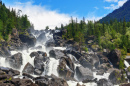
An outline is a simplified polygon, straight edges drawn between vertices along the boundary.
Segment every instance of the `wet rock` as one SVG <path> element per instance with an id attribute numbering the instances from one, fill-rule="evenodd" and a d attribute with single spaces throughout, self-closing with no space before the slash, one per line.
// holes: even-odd
<path id="1" fill-rule="evenodd" d="M 85 68 L 88 68 L 92 70 L 93 68 L 92 64 L 84 58 L 82 56 L 79 60 L 80 64 Z"/>
<path id="2" fill-rule="evenodd" d="M 4 43 L 0 43 L 3 45 L 0 47 L 0 56 L 7 57 L 7 56 L 11 56 L 11 54 L 8 48 L 6 43 L 2 42 Z"/>
<path id="3" fill-rule="evenodd" d="M 62 50 L 58 50 L 57 49 L 49 51 L 49 56 L 55 58 L 55 59 L 59 59 L 64 56 L 65 56 L 65 55 Z"/>
<path id="4" fill-rule="evenodd" d="M 109 80 L 105 79 L 101 79 L 97 82 L 97 86 L 114 86 Z"/>
<path id="5" fill-rule="evenodd" d="M 84 85 L 80 85 L 78 82 L 76 86 L 86 86 Z"/>
<path id="6" fill-rule="evenodd" d="M 30 55 L 30 57 L 38 57 L 39 55 L 39 53 L 37 52 L 32 52 Z"/>
<path id="7" fill-rule="evenodd" d="M 93 73 L 89 68 L 85 68 L 81 66 L 80 67 L 76 67 L 76 74 L 79 80 L 82 81 L 88 79 L 88 80 L 92 80 L 93 78 Z"/>
<path id="8" fill-rule="evenodd" d="M 121 83 L 127 83 L 128 80 L 126 79 L 123 73 L 123 70 L 122 72 L 119 70 L 114 70 L 114 71 L 110 73 L 109 78 L 111 82 L 115 85 L 117 85 Z"/>
<path id="9" fill-rule="evenodd" d="M 37 42 L 41 42 L 39 43 L 45 42 L 46 38 L 45 32 L 42 32 L 37 38 Z"/>
<path id="10" fill-rule="evenodd" d="M 99 58 L 96 54 L 92 53 L 94 54 L 84 54 L 84 57 L 90 64 L 91 62 L 92 66 L 93 64 L 96 69 L 98 67 L 100 62 L 99 63 Z"/>
<path id="11" fill-rule="evenodd" d="M 120 86 L 130 86 L 130 83 L 127 83 L 119 85 Z"/>
<path id="12" fill-rule="evenodd" d="M 28 73 L 23 73 L 22 75 L 25 77 L 32 79 L 34 79 L 34 77 Z"/>
<path id="13" fill-rule="evenodd" d="M 47 47 L 54 47 L 55 45 L 55 43 L 53 39 L 49 40 L 48 40 L 45 45 Z"/>
<path id="14" fill-rule="evenodd" d="M 119 68 L 119 63 L 121 55 L 121 51 L 117 49 L 116 49 L 112 51 L 108 54 L 108 57 L 110 58 L 108 58 L 114 66 L 115 67 Z"/>
<path id="15" fill-rule="evenodd" d="M 103 69 L 99 70 L 96 74 L 97 75 L 103 75 L 104 74 L 104 70 Z"/>
<path id="16" fill-rule="evenodd" d="M 45 52 L 37 51 L 36 56 L 38 52 L 38 56 L 34 58 L 34 68 L 35 66 L 34 74 L 40 75 L 40 73 L 41 75 L 44 70 L 44 66 L 49 64 L 50 60 L 50 58 L 45 56 L 47 56 L 47 54 Z"/>
<path id="17" fill-rule="evenodd" d="M 20 74 L 20 72 L 16 70 L 10 69 L 12 68 L 0 67 L 0 69 L 1 73 L 0 71 L 1 75 L 7 74 L 13 76 L 21 75 Z"/>
<path id="18" fill-rule="evenodd" d="M 110 68 L 114 68 L 113 67 L 110 63 L 104 63 L 98 66 L 99 71 L 100 70 L 104 70 L 105 72 L 109 70 Z"/>
<path id="19" fill-rule="evenodd" d="M 70 58 L 66 57 L 62 57 L 60 60 L 59 66 L 58 67 L 58 71 L 59 75 L 67 79 L 70 79 L 74 77 L 74 70 L 75 72 L 74 68 L 74 64 Z"/>
<path id="20" fill-rule="evenodd" d="M 13 56 L 9 57 L 6 58 L 6 63 L 7 61 L 10 65 L 11 66 L 14 68 L 19 69 L 20 69 L 21 65 L 23 64 L 22 59 L 22 53 L 19 53 L 15 54 Z"/>
<path id="21" fill-rule="evenodd" d="M 24 43 L 27 43 L 29 47 L 33 47 L 36 43 L 36 38 L 33 36 L 21 34 L 19 36 L 20 40 Z"/>
<path id="22" fill-rule="evenodd" d="M 34 67 L 28 62 L 25 66 L 22 72 L 25 73 L 33 74 L 34 72 Z"/>

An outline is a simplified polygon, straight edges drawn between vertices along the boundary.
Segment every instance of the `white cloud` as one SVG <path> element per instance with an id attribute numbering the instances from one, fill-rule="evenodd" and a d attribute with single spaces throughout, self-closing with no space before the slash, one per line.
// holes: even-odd
<path id="1" fill-rule="evenodd" d="M 47 8 L 46 6 L 36 5 L 31 5 L 34 3 L 30 2 L 24 3 L 17 2 L 17 3 L 14 4 L 16 5 L 8 5 L 11 7 L 15 8 L 17 11 L 18 9 L 22 10 L 22 14 L 26 14 L 30 17 L 28 17 L 30 21 L 34 24 L 35 29 L 39 29 L 39 30 L 41 29 L 45 29 L 46 26 L 49 26 L 50 29 L 54 29 L 56 26 L 60 27 L 61 25 L 61 23 L 65 25 L 68 23 L 69 23 L 70 17 L 70 15 L 68 14 L 58 13 L 58 11 L 56 10 L 52 10 L 54 11 L 47 9 Z"/>
<path id="2" fill-rule="evenodd" d="M 118 5 L 119 7 L 123 6 L 124 3 L 128 1 L 126 0 L 122 0 L 118 2 Z"/>
<path id="3" fill-rule="evenodd" d="M 46 26 L 49 26 L 50 29 L 54 29 L 56 26 L 60 27 L 62 23 L 64 25 L 68 24 L 71 17 L 72 15 L 74 20 L 75 18 L 76 20 L 76 16 L 78 18 L 78 22 L 83 18 L 81 17 L 80 17 L 74 13 L 72 11 L 72 14 L 69 14 L 59 13 L 58 10 L 52 10 L 48 9 L 48 6 L 34 5 L 33 6 L 33 2 L 25 2 L 27 3 L 16 2 L 16 3 L 12 5 L 10 4 L 6 6 L 10 7 L 8 6 L 15 8 L 17 11 L 18 9 L 22 10 L 22 14 L 20 15 L 25 14 L 26 14 L 30 17 L 28 17 L 30 21 L 34 24 L 35 29 L 39 30 L 44 29 L 45 29 Z M 87 23 L 87 20 L 94 20 L 96 21 L 102 18 L 103 17 L 99 17 L 95 16 L 95 15 L 92 11 L 91 13 L 87 13 L 89 14 L 85 17 Z"/>
<path id="4" fill-rule="evenodd" d="M 106 2 L 118 2 L 118 0 L 103 0 Z"/>
<path id="5" fill-rule="evenodd" d="M 126 0 L 121 0 L 117 2 L 117 5 L 113 4 L 112 4 L 108 7 L 104 7 L 104 9 L 107 9 L 114 10 L 122 6 L 123 6 L 124 3 L 128 1 Z"/>

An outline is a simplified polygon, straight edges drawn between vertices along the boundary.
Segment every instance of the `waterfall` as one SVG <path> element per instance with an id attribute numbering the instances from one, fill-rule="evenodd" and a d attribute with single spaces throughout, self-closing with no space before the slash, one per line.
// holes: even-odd
<path id="1" fill-rule="evenodd" d="M 124 63 L 127 68 L 130 66 L 128 62 L 125 60 L 124 59 Z"/>

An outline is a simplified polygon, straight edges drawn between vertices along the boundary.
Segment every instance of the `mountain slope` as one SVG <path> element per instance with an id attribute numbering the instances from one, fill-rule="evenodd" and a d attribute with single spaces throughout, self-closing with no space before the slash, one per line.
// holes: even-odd
<path id="1" fill-rule="evenodd" d="M 107 22 L 108 21 L 109 22 L 111 20 L 117 19 L 119 22 L 121 18 L 121 20 L 123 20 L 125 16 L 125 19 L 127 22 L 130 21 L 130 0 L 128 0 L 123 6 L 118 9 L 114 10 L 113 12 L 109 14 L 105 17 L 100 20 L 98 20 L 102 23 L 103 22 Z"/>

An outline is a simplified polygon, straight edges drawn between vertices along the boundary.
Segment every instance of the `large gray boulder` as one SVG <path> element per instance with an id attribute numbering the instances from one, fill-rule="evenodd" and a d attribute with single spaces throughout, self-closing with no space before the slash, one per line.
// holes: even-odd
<path id="1" fill-rule="evenodd" d="M 8 62 L 10 66 L 14 67 L 12 68 L 20 69 L 22 64 L 23 64 L 23 62 L 22 53 L 18 53 L 16 54 L 12 55 L 14 56 L 8 57 L 6 58 L 6 62 Z"/>
<path id="2" fill-rule="evenodd" d="M 109 80 L 105 79 L 101 79 L 97 82 L 97 86 L 114 86 Z"/>
<path id="3" fill-rule="evenodd" d="M 81 81 L 86 80 L 86 79 L 91 80 L 93 79 L 93 73 L 89 68 L 85 68 L 82 66 L 78 67 L 76 67 L 76 74 L 80 82 Z"/>
<path id="4" fill-rule="evenodd" d="M 21 34 L 19 36 L 20 40 L 24 43 L 27 43 L 28 46 L 31 47 L 35 46 L 36 42 L 36 38 L 33 36 Z"/>
<path id="5" fill-rule="evenodd" d="M 34 72 L 34 67 L 28 62 L 25 66 L 22 72 L 24 73 L 33 74 Z"/>

